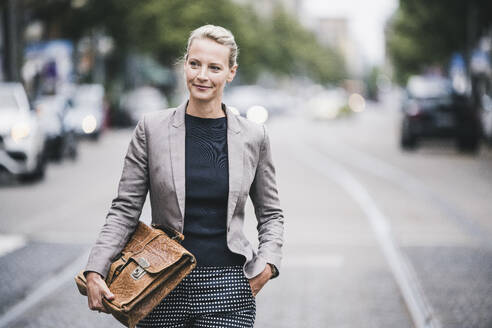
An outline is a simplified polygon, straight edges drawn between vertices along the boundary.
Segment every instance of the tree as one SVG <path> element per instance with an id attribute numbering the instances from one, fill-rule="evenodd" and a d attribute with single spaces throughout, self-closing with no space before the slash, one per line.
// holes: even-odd
<path id="1" fill-rule="evenodd" d="M 405 82 L 409 75 L 419 73 L 426 67 L 438 65 L 445 66 L 454 52 L 460 52 L 468 58 L 471 48 L 481 34 L 492 25 L 492 2 L 485 0 L 400 0 L 400 6 L 389 23 L 387 31 L 387 49 L 395 70 L 397 81 L 401 83 Z"/>
<path id="2" fill-rule="evenodd" d="M 261 71 L 266 70 L 280 75 L 291 74 L 305 74 L 320 82 L 330 82 L 340 80 L 345 75 L 342 57 L 334 51 L 320 46 L 313 35 L 300 25 L 298 21 L 286 13 L 282 8 L 278 7 L 271 19 L 261 19 L 250 7 L 238 4 L 229 0 L 206 0 L 202 1 L 190 0 L 107 0 L 103 1 L 89 0 L 82 6 L 73 6 L 74 1 L 62 0 L 50 0 L 41 2 L 32 0 L 26 0 L 32 10 L 32 16 L 48 22 L 54 22 L 60 37 L 67 37 L 75 40 L 96 30 L 101 30 L 113 37 L 117 50 L 115 56 L 121 59 L 127 52 L 137 50 L 151 55 L 164 65 L 172 65 L 184 54 L 187 39 L 191 30 L 206 23 L 224 26 L 232 31 L 240 47 L 239 64 L 239 73 L 244 81 L 253 82 Z"/>

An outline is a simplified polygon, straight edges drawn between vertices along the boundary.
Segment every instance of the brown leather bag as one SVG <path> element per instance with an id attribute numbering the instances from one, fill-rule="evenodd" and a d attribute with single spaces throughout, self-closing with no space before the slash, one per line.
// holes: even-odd
<path id="1" fill-rule="evenodd" d="M 106 279 L 106 283 L 115 297 L 111 302 L 103 297 L 103 304 L 117 320 L 126 326 L 132 328 L 166 297 L 196 265 L 195 257 L 183 247 L 176 240 L 182 241 L 185 237 L 179 232 L 154 225 L 150 227 L 140 221 L 137 228 L 117 259 L 113 261 Z M 87 282 L 82 270 L 75 278 L 80 294 L 87 296 Z"/>

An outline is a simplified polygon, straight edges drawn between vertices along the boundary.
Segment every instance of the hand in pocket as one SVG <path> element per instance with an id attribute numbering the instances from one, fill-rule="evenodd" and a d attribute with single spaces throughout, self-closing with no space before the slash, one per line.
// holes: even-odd
<path id="1" fill-rule="evenodd" d="M 272 276 L 272 272 L 271 268 L 269 264 L 267 264 L 264 270 L 258 275 L 250 279 L 249 278 L 249 282 L 253 296 L 256 297 L 256 296 L 263 287 L 270 279 Z"/>

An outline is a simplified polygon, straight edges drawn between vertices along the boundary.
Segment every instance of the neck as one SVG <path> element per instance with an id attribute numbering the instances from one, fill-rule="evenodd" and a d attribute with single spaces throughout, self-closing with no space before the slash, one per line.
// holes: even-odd
<path id="1" fill-rule="evenodd" d="M 190 115 L 205 118 L 218 118 L 226 116 L 222 108 L 220 99 L 216 100 L 216 99 L 209 101 L 202 101 L 190 98 L 186 109 L 186 113 Z"/>

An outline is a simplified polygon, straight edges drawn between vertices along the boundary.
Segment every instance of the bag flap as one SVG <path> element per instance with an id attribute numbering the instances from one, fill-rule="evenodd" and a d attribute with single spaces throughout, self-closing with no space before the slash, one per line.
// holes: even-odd
<path id="1" fill-rule="evenodd" d="M 146 225 L 146 224 L 140 221 L 137 227 L 128 241 L 121 252 L 125 254 L 126 252 L 131 254 L 139 252 L 143 249 L 145 245 L 147 245 L 149 241 L 160 235 L 165 233 L 161 230 L 155 229 Z"/>
<path id="2" fill-rule="evenodd" d="M 146 244 L 141 251 L 135 253 L 130 257 L 146 271 L 150 273 L 157 273 L 171 266 L 184 256 L 188 256 L 192 257 L 193 256 L 177 242 L 173 240 L 163 233 L 157 236 Z"/>

